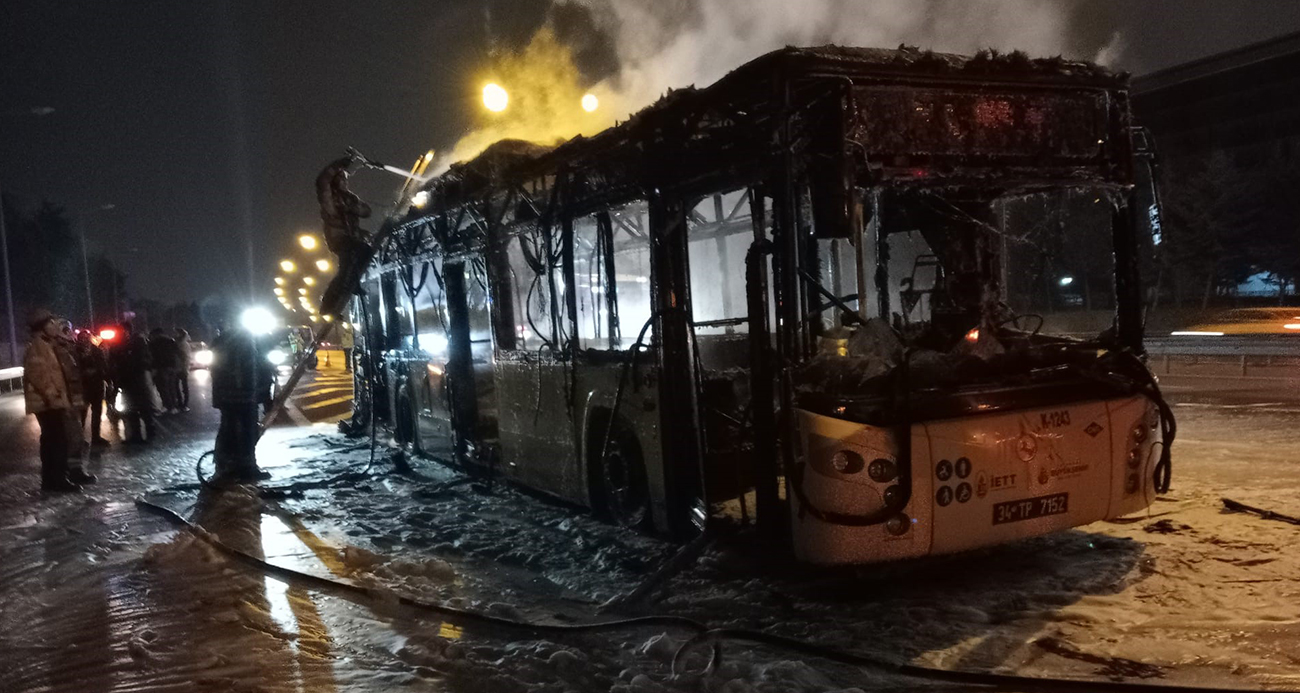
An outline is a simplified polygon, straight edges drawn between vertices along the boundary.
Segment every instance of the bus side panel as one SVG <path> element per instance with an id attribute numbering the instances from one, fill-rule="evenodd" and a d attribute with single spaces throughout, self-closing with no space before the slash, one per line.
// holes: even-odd
<path id="1" fill-rule="evenodd" d="M 652 365 L 643 364 L 637 368 L 638 375 L 635 379 L 629 374 L 618 408 L 618 418 L 636 434 L 647 476 L 651 501 L 651 515 L 657 530 L 663 532 L 670 530 L 666 521 L 666 503 L 667 491 L 664 484 L 662 446 L 659 431 L 658 394 L 656 370 Z M 593 465 L 599 464 L 599 460 L 589 454 L 588 441 L 603 440 L 606 430 L 595 425 L 597 420 L 607 420 L 593 416 L 597 410 L 613 411 L 620 381 L 625 365 L 616 363 L 582 364 L 577 370 L 577 390 L 583 396 L 582 417 L 582 443 L 579 449 L 583 462 L 579 475 L 573 481 L 584 485 L 584 503 L 590 507 L 594 505 L 588 481 Z"/>
<path id="2" fill-rule="evenodd" d="M 549 361 L 500 359 L 496 363 L 495 373 L 498 413 L 498 431 L 501 448 L 501 471 L 509 477 L 538 490 L 578 503 L 587 503 L 586 484 L 575 484 L 574 480 L 581 479 L 581 470 L 575 448 L 574 407 L 570 405 L 570 366 L 562 362 Z"/>
<path id="3" fill-rule="evenodd" d="M 445 358 L 438 360 L 421 360 L 411 368 L 412 385 L 416 395 L 416 436 L 421 451 L 434 456 L 451 455 L 454 451 L 454 438 L 447 386 Z"/>

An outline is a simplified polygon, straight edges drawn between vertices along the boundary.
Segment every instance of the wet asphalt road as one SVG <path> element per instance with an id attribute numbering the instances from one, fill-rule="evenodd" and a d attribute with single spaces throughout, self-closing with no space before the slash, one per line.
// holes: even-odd
<path id="1" fill-rule="evenodd" d="M 102 478 L 86 495 L 43 498 L 37 489 L 36 420 L 23 414 L 21 396 L 0 396 L 0 574 L 0 650 L 13 656 L 0 657 L 0 691 L 139 690 L 228 690 L 260 678 L 259 690 L 383 690 L 417 683 L 425 653 L 401 642 L 441 642 L 447 639 L 438 624 L 429 624 L 442 640 L 430 636 L 426 627 L 389 620 L 380 613 L 253 575 L 231 572 L 160 518 L 139 512 L 130 501 L 146 490 L 194 482 L 193 459 L 210 448 L 219 418 L 208 402 L 205 376 L 195 373 L 190 412 L 161 419 L 162 436 L 152 447 L 122 447 L 115 432 L 105 432 L 115 445 L 88 459 L 87 468 Z M 1288 378 L 1170 378 L 1162 381 L 1181 423 L 1175 482 L 1230 495 L 1245 487 L 1294 488 L 1300 481 L 1295 463 L 1300 447 L 1293 439 L 1300 427 L 1300 387 Z M 218 508 L 222 538 L 232 542 L 252 538 L 251 548 L 277 562 L 309 566 L 335 554 L 321 548 L 348 538 L 327 535 L 325 545 L 309 533 L 256 512 Z M 488 679 L 508 642 L 475 641 L 484 646 L 483 662 L 438 685 L 416 689 L 465 691 L 516 690 Z M 294 452 L 303 430 L 287 427 L 270 432 L 258 455 L 274 473 L 308 451 Z M 479 593 L 497 583 L 524 590 L 522 581 L 491 576 L 478 569 Z M 594 661 L 604 691 L 624 664 Z M 969 664 L 978 669 L 1001 661 L 1000 650 L 988 663 L 973 657 Z M 547 669 L 533 674 L 544 680 L 558 679 L 558 672 Z M 317 568 L 343 571 L 330 560 Z"/>

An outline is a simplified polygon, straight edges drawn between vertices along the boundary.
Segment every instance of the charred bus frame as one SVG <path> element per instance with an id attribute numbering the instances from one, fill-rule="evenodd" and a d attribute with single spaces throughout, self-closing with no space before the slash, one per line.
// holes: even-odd
<path id="1" fill-rule="evenodd" d="M 992 201 L 1005 194 L 1086 186 L 1104 192 L 1112 208 L 1116 307 L 1113 330 L 1090 345 L 1133 355 L 1143 352 L 1134 146 L 1125 78 L 1088 64 L 991 54 L 966 57 L 918 51 L 828 47 L 776 51 L 745 65 L 708 88 L 676 91 L 614 128 L 552 148 L 503 141 L 427 184 L 429 203 L 398 220 L 367 285 L 376 327 L 367 340 L 373 364 L 383 371 L 390 421 L 399 437 L 424 450 L 491 468 L 555 495 L 604 510 L 623 522 L 678 535 L 696 532 L 712 503 L 753 489 L 758 523 L 774 536 L 785 534 L 792 503 L 804 514 L 811 504 L 783 493 L 803 468 L 795 411 L 813 409 L 903 430 L 922 419 L 971 415 L 1083 398 L 1078 389 L 1030 387 L 992 393 L 897 393 L 874 404 L 799 394 L 798 369 L 816 355 L 827 324 L 816 316 L 833 309 L 836 324 L 866 324 L 869 314 L 896 315 L 888 269 L 890 215 L 907 215 L 918 195 L 933 194 L 973 228 L 992 227 Z M 724 261 L 744 275 L 744 302 L 718 319 L 699 320 L 693 311 L 691 243 L 713 239 L 719 258 L 728 258 L 725 240 L 742 226 L 750 239 L 742 257 Z M 968 287 L 976 297 L 955 308 L 955 330 L 987 325 L 1002 260 L 982 234 L 954 249 L 982 280 Z M 646 244 L 649 307 L 621 313 L 616 233 Z M 829 522 L 874 526 L 899 515 L 912 499 L 907 432 L 902 433 L 892 494 L 876 512 L 824 513 Z M 702 366 L 700 330 L 722 330 L 735 361 L 731 388 L 714 388 Z M 820 252 L 827 238 L 848 241 L 855 292 L 834 291 Z M 422 348 L 416 296 L 428 284 L 440 294 L 432 310 L 444 332 L 437 349 Z M 1102 399 L 1145 391 L 1143 376 L 1094 384 L 1086 396 Z M 579 312 L 603 339 L 604 349 L 585 347 Z M 588 296 L 579 308 L 580 263 L 585 263 Z M 719 408 L 718 389 L 740 409 Z M 575 253 L 575 236 L 584 241 L 585 258 Z"/>

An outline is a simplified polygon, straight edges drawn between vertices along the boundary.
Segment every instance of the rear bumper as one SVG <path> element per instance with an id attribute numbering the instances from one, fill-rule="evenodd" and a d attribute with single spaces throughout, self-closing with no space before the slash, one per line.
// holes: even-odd
<path id="1" fill-rule="evenodd" d="M 798 559 L 819 564 L 865 563 L 961 551 L 1054 532 L 1142 510 L 1154 500 L 1152 472 L 1160 451 L 1158 412 L 1143 396 L 1129 397 L 918 423 L 911 426 L 911 497 L 898 518 L 887 524 L 852 526 L 823 522 L 802 506 L 798 494 L 791 493 L 793 545 Z M 872 477 L 867 467 L 875 460 L 896 464 L 900 453 L 896 431 L 798 411 L 801 462 L 804 466 L 802 496 L 816 509 L 866 516 L 884 507 L 885 493 L 898 493 L 899 478 Z M 842 464 L 837 471 L 834 456 L 843 450 L 868 463 L 860 469 Z"/>

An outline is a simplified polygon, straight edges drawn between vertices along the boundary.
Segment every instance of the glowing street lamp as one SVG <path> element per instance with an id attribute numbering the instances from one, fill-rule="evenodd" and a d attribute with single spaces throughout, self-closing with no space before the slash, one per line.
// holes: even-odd
<path id="1" fill-rule="evenodd" d="M 285 286 L 286 282 L 285 278 L 277 276 L 274 280 L 275 284 L 279 286 Z"/>
<path id="2" fill-rule="evenodd" d="M 298 293 L 303 296 L 306 296 L 308 293 L 308 289 L 306 288 L 298 288 Z"/>
<path id="3" fill-rule="evenodd" d="M 309 251 L 314 250 L 318 247 L 319 243 L 315 236 L 308 234 L 303 234 L 298 237 L 298 241 L 301 247 Z"/>
<path id="4" fill-rule="evenodd" d="M 303 276 L 303 283 L 308 286 L 313 286 L 316 282 L 314 277 L 310 276 Z"/>
<path id="5" fill-rule="evenodd" d="M 593 94 L 590 93 L 583 96 L 581 100 L 581 105 L 584 111 L 589 112 L 594 112 L 599 107 L 599 99 Z"/>
<path id="6" fill-rule="evenodd" d="M 269 334 L 275 329 L 277 322 L 273 315 L 266 308 L 255 307 L 245 310 L 241 316 L 241 324 L 245 329 L 254 334 Z"/>
<path id="7" fill-rule="evenodd" d="M 315 262 L 316 269 L 322 272 L 327 272 L 331 270 L 331 265 L 329 261 L 324 259 L 320 259 Z"/>
<path id="8" fill-rule="evenodd" d="M 284 289 L 280 287 L 277 287 L 273 290 L 275 295 L 283 297 L 285 293 Z"/>
<path id="9" fill-rule="evenodd" d="M 282 270 L 287 273 L 292 273 L 296 271 L 296 265 L 292 260 L 285 259 L 280 262 L 279 265 Z"/>
<path id="10" fill-rule="evenodd" d="M 505 89 L 499 85 L 494 83 L 490 83 L 484 86 L 482 96 L 484 105 L 489 111 L 496 112 L 504 111 L 508 105 L 509 97 Z"/>

